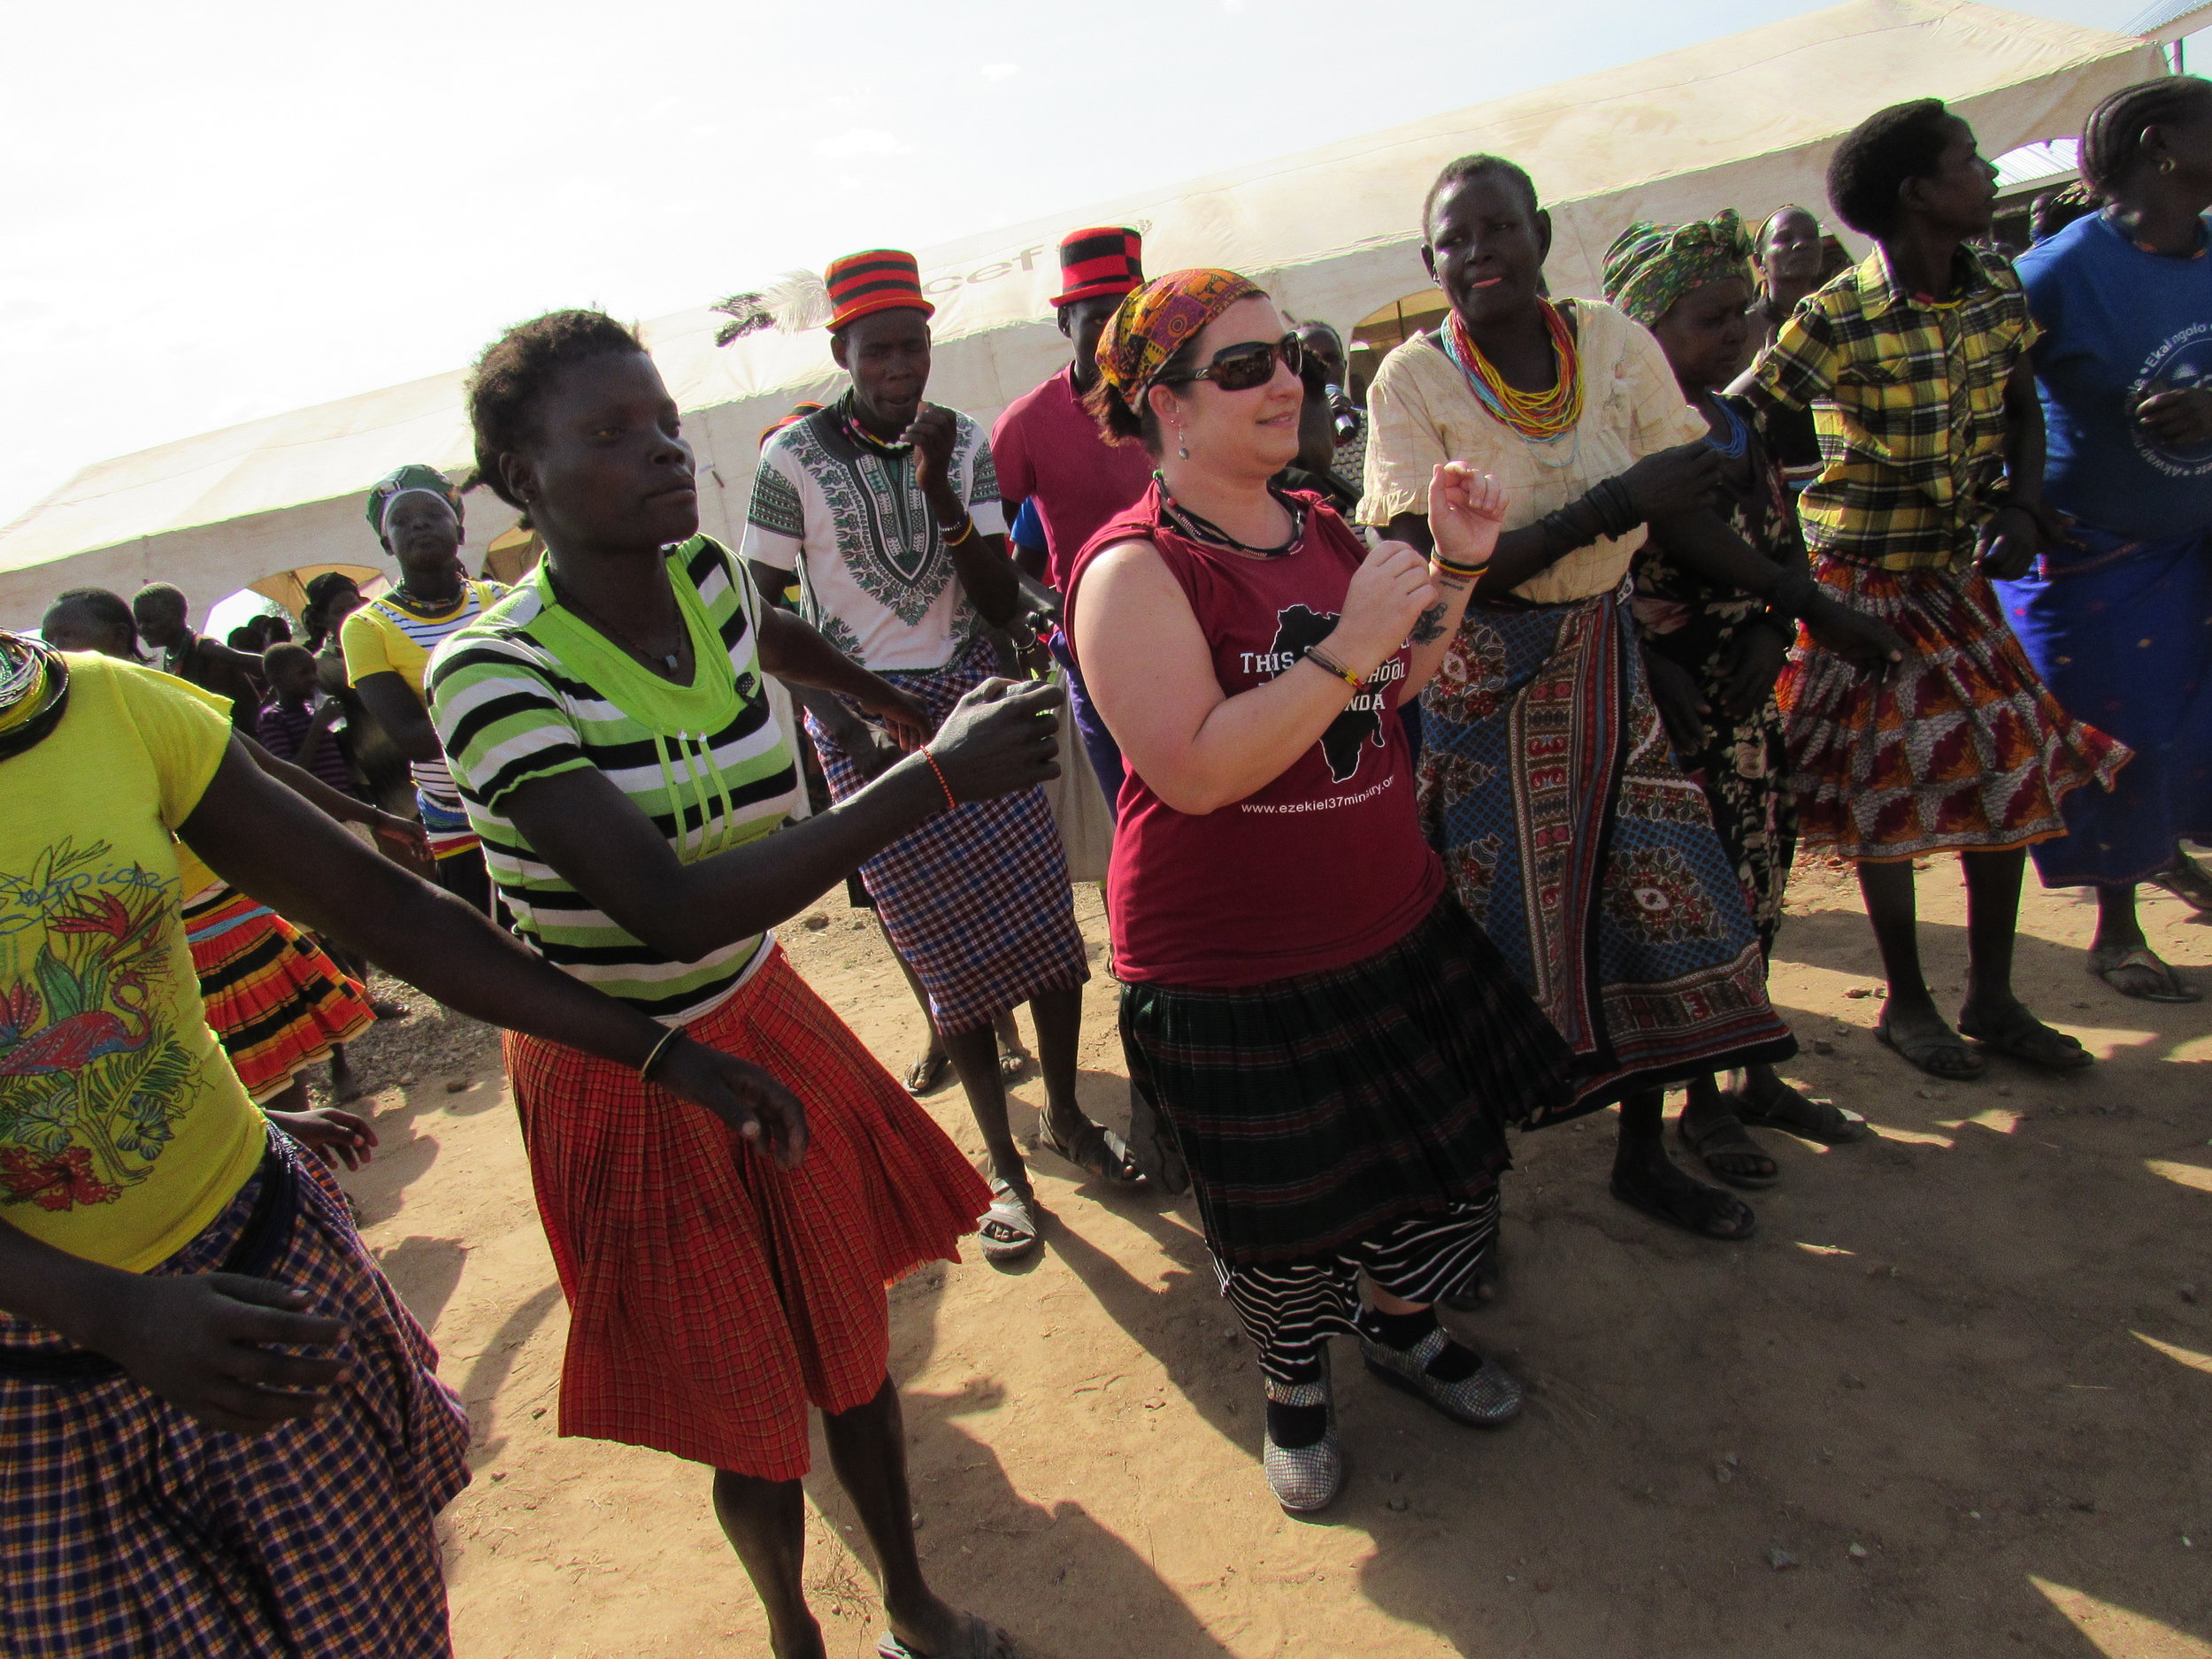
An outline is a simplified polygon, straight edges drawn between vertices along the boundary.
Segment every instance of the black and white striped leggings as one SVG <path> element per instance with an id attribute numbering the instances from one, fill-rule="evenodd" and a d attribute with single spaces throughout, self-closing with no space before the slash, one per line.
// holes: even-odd
<path id="1" fill-rule="evenodd" d="M 1222 1289 L 1258 1351 L 1261 1369 L 1275 1381 L 1288 1384 L 1315 1380 L 1324 1343 L 1332 1336 L 1354 1334 L 1363 1271 L 1385 1293 L 1412 1303 L 1432 1303 L 1469 1279 L 1496 1236 L 1500 1207 L 1499 1190 L 1494 1187 L 1484 1198 L 1441 1211 L 1409 1217 L 1326 1255 L 1304 1261 L 1234 1267 L 1214 1258 Z"/>

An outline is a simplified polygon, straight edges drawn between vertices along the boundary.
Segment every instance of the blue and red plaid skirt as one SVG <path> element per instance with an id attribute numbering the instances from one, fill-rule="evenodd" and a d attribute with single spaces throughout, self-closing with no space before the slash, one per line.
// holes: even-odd
<path id="1" fill-rule="evenodd" d="M 1032 787 L 992 801 L 970 803 L 938 816 L 861 865 L 859 873 L 893 947 L 918 978 L 929 999 L 931 1016 L 939 1031 L 957 1034 L 989 1025 L 996 1016 L 1044 994 L 1075 988 L 1089 979 L 1088 956 L 1074 916 L 1069 874 L 1058 829 L 1042 788 Z M 921 703 L 936 721 L 943 718 L 964 694 L 996 672 L 989 644 L 979 638 L 943 669 L 922 672 L 886 672 L 879 676 Z M 865 783 L 842 749 L 809 715 L 808 725 L 834 800 L 843 801 Z"/>
<path id="2" fill-rule="evenodd" d="M 0 1606 L 0 1650 L 14 1659 L 83 1659 L 83 1655 L 191 1655 L 193 1659 L 440 1659 L 450 1651 L 435 1515 L 466 1483 L 467 1417 L 435 1374 L 436 1353 L 366 1253 L 339 1193 L 313 1157 L 275 1132 L 268 1158 L 218 1217 L 154 1275 L 241 1271 L 305 1292 L 310 1314 L 342 1320 L 350 1333 L 338 1351 L 349 1368 L 333 1401 L 316 1415 L 250 1438 L 204 1425 L 106 1363 L 28 1321 L 0 1315 L 0 1556 L 7 1564 Z"/>
<path id="3" fill-rule="evenodd" d="M 549 1041 L 509 1033 L 506 1056 L 543 1223 L 572 1314 L 562 1376 L 558 1432 L 650 1447 L 691 1461 L 766 1479 L 795 1479 L 809 1469 L 808 1404 L 839 1413 L 870 1402 L 885 1383 L 889 1347 L 885 1286 L 928 1259 L 957 1260 L 956 1242 L 991 1201 L 988 1190 L 952 1142 L 800 978 L 779 946 L 746 983 L 685 1028 L 692 1039 L 764 1066 L 802 1098 L 812 1138 L 798 1168 L 781 1171 L 720 1120 L 641 1079 L 635 1071 Z"/>

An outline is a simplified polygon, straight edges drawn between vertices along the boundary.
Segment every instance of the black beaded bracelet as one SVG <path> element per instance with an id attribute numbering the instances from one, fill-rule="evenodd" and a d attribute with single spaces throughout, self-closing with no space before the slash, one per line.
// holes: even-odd
<path id="1" fill-rule="evenodd" d="M 1630 534 L 1644 521 L 1636 509 L 1632 497 L 1618 478 L 1609 478 L 1594 486 L 1586 498 L 1591 503 L 1599 518 L 1602 534 L 1609 539 L 1617 539 Z"/>

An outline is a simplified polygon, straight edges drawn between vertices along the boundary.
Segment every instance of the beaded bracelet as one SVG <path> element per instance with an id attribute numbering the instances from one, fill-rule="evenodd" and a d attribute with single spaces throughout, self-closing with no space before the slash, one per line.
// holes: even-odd
<path id="1" fill-rule="evenodd" d="M 929 764 L 940 784 L 945 796 L 949 810 L 956 810 L 959 805 L 951 787 L 933 753 L 926 745 L 919 752 Z"/>
<path id="2" fill-rule="evenodd" d="M 1363 688 L 1364 680 L 1323 651 L 1317 646 L 1310 646 L 1304 649 L 1303 657 L 1333 676 L 1341 679 L 1356 691 Z"/>
<path id="3" fill-rule="evenodd" d="M 976 526 L 972 514 L 964 514 L 957 528 L 958 534 L 954 534 L 940 526 L 940 532 L 943 545 L 949 549 L 964 544 L 976 534 Z"/>

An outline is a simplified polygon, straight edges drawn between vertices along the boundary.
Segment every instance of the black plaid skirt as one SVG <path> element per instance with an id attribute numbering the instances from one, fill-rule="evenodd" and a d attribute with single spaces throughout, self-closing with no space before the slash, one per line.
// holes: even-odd
<path id="1" fill-rule="evenodd" d="M 1209 1246 L 1219 1261 L 1233 1265 L 1311 1259 L 1410 1216 L 1483 1200 L 1509 1162 L 1505 1127 L 1564 1102 L 1570 1051 L 1489 941 L 1449 895 L 1395 946 L 1347 967 L 1232 990 L 1126 984 L 1119 1013 L 1130 1078 L 1160 1111 L 1190 1169 Z"/>

